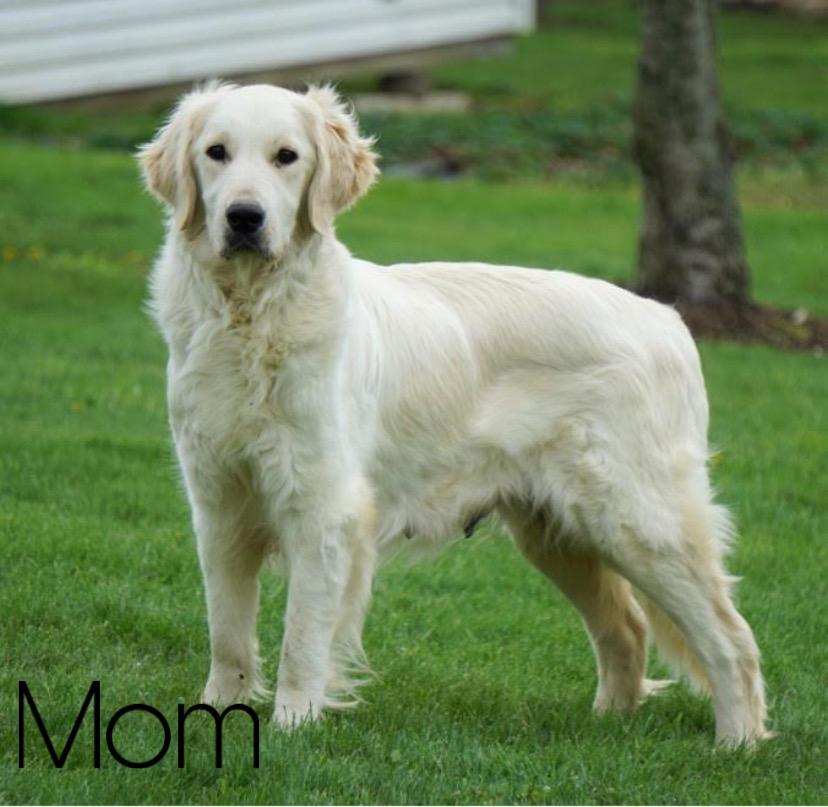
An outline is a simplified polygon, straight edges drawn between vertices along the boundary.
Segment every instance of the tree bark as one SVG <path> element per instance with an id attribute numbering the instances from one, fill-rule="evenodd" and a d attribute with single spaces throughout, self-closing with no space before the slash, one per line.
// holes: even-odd
<path id="1" fill-rule="evenodd" d="M 639 245 L 637 288 L 640 293 L 668 302 L 733 307 L 750 303 L 750 279 L 734 186 L 730 142 L 721 107 L 716 69 L 713 0 L 641 0 L 641 44 L 634 111 L 636 156 L 643 178 L 643 206 Z"/>

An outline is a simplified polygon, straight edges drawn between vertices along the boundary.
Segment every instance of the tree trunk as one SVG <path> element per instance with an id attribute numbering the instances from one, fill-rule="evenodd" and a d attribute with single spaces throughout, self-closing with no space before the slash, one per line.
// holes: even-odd
<path id="1" fill-rule="evenodd" d="M 730 308 L 750 303 L 749 272 L 744 253 L 741 224 L 735 195 L 729 139 L 720 104 L 715 53 L 713 0 L 640 0 L 642 40 L 634 111 L 636 156 L 643 176 L 643 211 L 639 243 L 638 292 L 667 302 L 701 304 Z"/>

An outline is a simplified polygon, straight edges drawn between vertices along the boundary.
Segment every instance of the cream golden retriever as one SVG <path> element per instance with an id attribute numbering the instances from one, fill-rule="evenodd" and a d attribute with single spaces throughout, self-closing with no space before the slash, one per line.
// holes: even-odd
<path id="1" fill-rule="evenodd" d="M 268 554 L 280 557 L 290 583 L 273 717 L 290 727 L 352 700 L 353 671 L 363 663 L 361 635 L 377 558 L 401 542 L 442 542 L 469 531 L 484 514 L 499 513 L 520 551 L 568 596 L 583 617 L 598 663 L 597 711 L 631 710 L 665 683 L 645 678 L 648 626 L 667 659 L 714 699 L 717 740 L 735 746 L 765 737 L 766 712 L 758 651 L 751 630 L 732 604 L 722 558 L 729 525 L 725 510 L 713 502 L 706 466 L 708 406 L 697 350 L 675 311 L 604 282 L 563 272 L 472 263 L 421 263 L 383 267 L 353 257 L 334 234 L 335 216 L 365 193 L 378 174 L 372 146 L 331 88 L 313 86 L 304 95 L 274 87 L 213 84 L 186 95 L 155 139 L 139 152 L 146 184 L 169 209 L 166 240 L 151 279 L 152 310 L 169 347 L 168 400 L 172 432 L 190 503 L 205 586 L 212 660 L 203 699 L 221 705 L 265 694 L 258 672 L 256 625 L 260 568 Z"/>

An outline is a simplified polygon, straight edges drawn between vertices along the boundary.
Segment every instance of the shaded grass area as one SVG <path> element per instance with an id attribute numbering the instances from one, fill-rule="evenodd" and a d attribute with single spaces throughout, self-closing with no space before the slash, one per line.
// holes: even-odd
<path id="1" fill-rule="evenodd" d="M 626 103 L 632 92 L 639 41 L 637 3 L 624 0 L 600 0 L 596 2 L 555 2 L 537 32 L 519 39 L 514 54 L 472 62 L 446 63 L 434 72 L 440 86 L 465 89 L 484 99 L 540 99 L 565 112 L 615 103 Z M 724 10 L 717 15 L 717 47 L 724 100 L 733 112 L 773 108 L 785 112 L 809 112 L 824 119 L 828 114 L 825 95 L 821 88 L 828 79 L 828 22 L 775 13 L 755 14 Z"/>
<path id="2" fill-rule="evenodd" d="M 469 92 L 477 102 L 473 113 L 462 117 L 373 115 L 365 121 L 380 135 L 380 147 L 391 162 L 417 161 L 434 148 L 439 159 L 486 176 L 577 174 L 589 169 L 628 175 L 632 172 L 630 153 L 632 126 L 630 111 L 639 45 L 637 4 L 621 0 L 597 2 L 555 2 L 542 21 L 539 30 L 516 41 L 514 52 L 498 58 L 448 63 L 433 71 L 437 87 Z M 828 99 L 823 89 L 828 83 L 828 23 L 778 14 L 719 13 L 718 18 L 719 76 L 737 157 L 759 163 L 796 163 L 813 173 L 823 172 L 828 141 Z"/>
<path id="3" fill-rule="evenodd" d="M 102 680 L 104 720 L 125 703 L 147 702 L 173 720 L 177 703 L 195 703 L 207 672 L 208 650 L 199 572 L 166 432 L 163 346 L 142 311 L 147 266 L 161 238 L 158 210 L 139 189 L 136 169 L 124 155 L 6 145 L 0 146 L 0 366 L 0 670 L 0 801 L 46 803 L 302 803 L 325 802 L 824 803 L 826 621 L 826 479 L 828 376 L 823 358 L 722 344 L 701 346 L 712 403 L 714 441 L 722 451 L 714 473 L 724 501 L 733 503 L 743 533 L 731 569 L 744 577 L 739 599 L 763 649 L 774 726 L 782 736 L 752 755 L 713 752 L 713 709 L 681 684 L 628 718 L 593 719 L 594 663 L 575 612 L 495 533 L 459 542 L 434 562 L 411 567 L 395 561 L 379 575 L 365 642 L 379 678 L 365 690 L 366 705 L 292 735 L 263 731 L 261 769 L 251 769 L 248 726 L 239 717 L 228 721 L 223 769 L 215 770 L 207 720 L 187 725 L 187 766 L 179 771 L 172 753 L 151 770 L 125 770 L 105 755 L 102 771 L 91 768 L 91 726 L 84 726 L 65 770 L 54 771 L 31 726 L 26 769 L 17 769 L 16 683 L 26 679 L 51 730 L 63 742 L 91 680 Z M 637 198 L 626 186 L 385 182 L 342 221 L 341 236 L 357 253 L 381 261 L 445 257 L 560 266 L 607 277 L 625 277 L 633 256 Z M 745 176 L 742 187 L 758 293 L 770 301 L 825 310 L 825 214 L 794 191 L 788 200 L 761 176 Z M 265 578 L 260 632 L 268 679 L 275 676 L 284 588 L 270 573 Z M 120 752 L 137 760 L 152 757 L 161 743 L 159 728 L 146 716 L 125 716 L 115 737 Z"/>

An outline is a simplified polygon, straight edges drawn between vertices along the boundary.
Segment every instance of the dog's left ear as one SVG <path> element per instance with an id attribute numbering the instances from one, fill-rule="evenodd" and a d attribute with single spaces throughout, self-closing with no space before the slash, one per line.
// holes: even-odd
<path id="1" fill-rule="evenodd" d="M 367 191 L 378 175 L 377 156 L 373 150 L 374 138 L 360 136 L 355 118 L 331 86 L 310 86 L 306 94 L 310 108 L 317 154 L 317 166 L 308 186 L 307 197 L 308 216 L 311 227 L 318 232 L 323 232 L 331 227 L 337 214 L 349 207 Z"/>
<path id="2" fill-rule="evenodd" d="M 192 144 L 209 103 L 216 93 L 225 89 L 223 85 L 209 84 L 182 97 L 167 122 L 159 131 L 154 140 L 140 147 L 137 156 L 147 188 L 160 200 L 173 208 L 176 226 L 183 231 L 191 229 L 198 217 L 201 203 L 191 153 Z"/>

